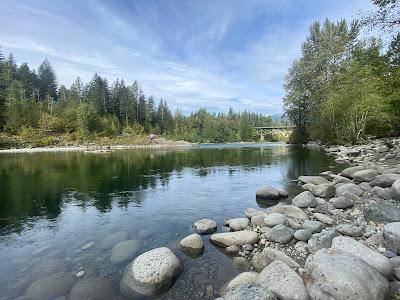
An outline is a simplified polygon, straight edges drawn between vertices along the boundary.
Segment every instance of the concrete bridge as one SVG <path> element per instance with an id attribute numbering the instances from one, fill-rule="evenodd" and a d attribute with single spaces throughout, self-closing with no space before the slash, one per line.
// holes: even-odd
<path id="1" fill-rule="evenodd" d="M 288 137 L 289 137 L 295 127 L 296 126 L 263 126 L 259 127 L 254 127 L 260 136 L 260 139 L 263 141 L 266 135 L 270 134 L 274 135 L 275 134 L 282 134 Z"/>

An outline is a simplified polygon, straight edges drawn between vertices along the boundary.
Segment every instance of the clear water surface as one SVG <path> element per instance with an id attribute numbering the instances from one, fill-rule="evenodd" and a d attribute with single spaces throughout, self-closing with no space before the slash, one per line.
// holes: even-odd
<path id="1" fill-rule="evenodd" d="M 314 175 L 329 169 L 340 170 L 344 166 L 336 165 L 333 157 L 327 156 L 322 150 L 312 150 L 280 144 L 233 144 L 229 145 L 203 145 L 193 148 L 161 150 L 128 150 L 99 154 L 76 152 L 58 153 L 0 154 L 0 299 L 13 299 L 23 295 L 31 283 L 45 275 L 61 271 L 74 274 L 83 269 L 87 276 L 100 276 L 113 282 L 117 290 L 124 270 L 129 261 L 115 265 L 110 262 L 111 249 L 102 245 L 107 236 L 123 231 L 131 239 L 139 240 L 141 247 L 139 253 L 161 246 L 168 246 L 177 254 L 184 264 L 184 271 L 170 290 L 157 298 L 168 299 L 182 299 L 215 298 L 221 285 L 238 273 L 232 266 L 231 259 L 209 243 L 208 236 L 204 236 L 205 252 L 200 258 L 187 257 L 176 247 L 182 238 L 192 233 L 191 224 L 199 219 L 210 218 L 218 222 L 220 231 L 224 230 L 222 225 L 225 218 L 243 216 L 246 208 L 267 205 L 256 202 L 255 191 L 264 184 L 286 189 L 292 197 L 300 190 L 295 181 L 300 175 Z M 81 248 L 89 243 L 93 245 L 87 249 Z"/>

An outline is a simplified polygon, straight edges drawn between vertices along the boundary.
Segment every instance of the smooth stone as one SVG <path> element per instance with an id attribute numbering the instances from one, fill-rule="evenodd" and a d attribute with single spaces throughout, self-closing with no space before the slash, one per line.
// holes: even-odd
<path id="1" fill-rule="evenodd" d="M 389 259 L 397 256 L 397 254 L 392 251 L 388 250 L 386 250 L 381 254 L 383 255 L 388 258 L 389 258 Z"/>
<path id="2" fill-rule="evenodd" d="M 310 220 L 306 220 L 302 225 L 303 228 L 308 230 L 312 233 L 318 233 L 322 231 L 326 226 L 324 223 L 318 221 Z"/>
<path id="3" fill-rule="evenodd" d="M 226 247 L 234 245 L 238 246 L 242 246 L 246 244 L 253 244 L 258 242 L 259 241 L 259 237 L 257 233 L 253 231 L 249 231 L 244 231 L 229 232 L 221 233 L 217 233 L 210 236 L 210 239 L 212 243 L 222 247 Z"/>
<path id="4" fill-rule="evenodd" d="M 330 248 L 332 243 L 333 238 L 340 235 L 335 228 L 327 228 L 320 232 L 322 233 L 313 234 L 311 238 L 308 241 L 308 245 L 311 251 L 314 252 L 324 248 Z"/>
<path id="5" fill-rule="evenodd" d="M 266 215 L 267 214 L 264 213 L 256 215 L 251 218 L 251 224 L 252 224 L 256 226 L 266 226 L 265 222 L 264 221 L 264 217 L 265 219 Z"/>
<path id="6" fill-rule="evenodd" d="M 69 267 L 67 261 L 64 260 L 59 258 L 49 258 L 47 259 L 43 259 L 43 261 L 33 266 L 30 270 L 30 277 L 34 280 L 56 273 L 67 272 L 69 271 Z"/>
<path id="7" fill-rule="evenodd" d="M 391 204 L 389 204 L 379 201 L 380 202 L 371 203 L 366 206 L 363 211 L 364 213 L 365 218 L 370 221 L 382 223 L 400 222 L 400 208 Z"/>
<path id="8" fill-rule="evenodd" d="M 344 236 L 340 236 L 334 238 L 332 242 L 331 248 L 337 250 L 347 252 L 355 256 L 380 272 L 384 277 L 390 278 L 393 274 L 393 266 L 388 258 L 352 238 Z"/>
<path id="9" fill-rule="evenodd" d="M 320 213 L 313 213 L 313 217 L 319 221 L 328 225 L 332 225 L 334 223 L 334 219 L 324 214 Z"/>
<path id="10" fill-rule="evenodd" d="M 129 264 L 125 272 L 121 281 L 120 288 L 123 295 L 129 298 L 138 293 L 146 295 L 155 295 L 169 289 L 169 288 L 181 272 L 183 268 L 181 263 L 174 253 L 168 248 L 163 247 L 159 248 L 156 248 L 140 255 L 133 261 Z"/>
<path id="11" fill-rule="evenodd" d="M 359 184 L 359 187 L 364 191 L 369 191 L 373 188 L 368 184 L 369 183 L 363 182 Z"/>
<path id="12" fill-rule="evenodd" d="M 124 240 L 127 240 L 129 236 L 127 232 L 123 231 L 119 231 L 110 235 L 103 239 L 103 240 L 100 244 L 100 249 L 104 250 L 105 249 L 109 249 L 113 247 L 116 244 Z"/>
<path id="13" fill-rule="evenodd" d="M 286 218 L 283 214 L 279 213 L 271 213 L 264 218 L 264 222 L 267 227 L 273 227 L 280 224 L 284 224 L 286 222 Z"/>
<path id="14" fill-rule="evenodd" d="M 398 180 L 396 180 L 393 184 L 391 188 L 393 197 L 394 198 L 398 200 L 400 200 L 400 179 Z"/>
<path id="15" fill-rule="evenodd" d="M 235 269 L 236 269 L 243 272 L 244 271 L 250 271 L 251 267 L 251 265 L 249 261 L 246 258 L 242 257 L 234 257 L 232 261 L 232 263 Z"/>
<path id="16" fill-rule="evenodd" d="M 283 262 L 292 268 L 298 269 L 300 266 L 297 262 L 283 252 L 273 248 L 265 247 L 262 253 L 266 255 L 269 259 L 273 261 L 278 260 Z"/>
<path id="17" fill-rule="evenodd" d="M 392 189 L 390 188 L 383 188 L 378 186 L 374 186 L 370 191 L 370 194 L 378 197 L 384 200 L 388 200 L 392 198 Z"/>
<path id="18" fill-rule="evenodd" d="M 268 288 L 272 292 L 276 295 L 278 299 L 287 300 L 291 299 L 296 300 L 308 300 L 309 298 L 308 294 L 303 282 L 302 278 L 292 269 L 288 265 L 281 261 L 276 260 L 263 269 L 258 278 L 257 283 L 259 286 Z"/>
<path id="19" fill-rule="evenodd" d="M 400 180 L 400 174 L 384 174 L 376 176 L 376 178 L 369 183 L 371 187 L 375 186 L 379 186 L 385 188 L 391 187 L 395 181 Z"/>
<path id="20" fill-rule="evenodd" d="M 308 241 L 311 237 L 312 236 L 312 232 L 310 230 L 306 229 L 302 229 L 295 231 L 294 236 L 294 238 L 295 238 L 300 241 Z"/>
<path id="21" fill-rule="evenodd" d="M 334 196 L 335 194 L 335 186 L 331 183 L 324 183 L 326 184 L 322 184 L 314 186 L 311 190 L 312 193 L 317 197 L 326 198 L 330 198 Z"/>
<path id="22" fill-rule="evenodd" d="M 282 198 L 281 194 L 278 189 L 275 188 L 270 186 L 264 186 L 256 191 L 256 198 L 268 200 L 277 200 L 281 198 Z"/>
<path id="23" fill-rule="evenodd" d="M 191 234 L 180 241 L 180 246 L 183 250 L 192 254 L 194 254 L 198 255 L 203 253 L 204 249 L 204 244 L 202 239 L 200 235 L 198 234 Z"/>
<path id="24" fill-rule="evenodd" d="M 279 224 L 272 228 L 270 233 L 268 234 L 267 238 L 271 241 L 279 243 L 284 244 L 288 243 L 293 237 L 294 232 L 293 229 L 282 224 Z"/>
<path id="25" fill-rule="evenodd" d="M 288 192 L 286 190 L 282 189 L 278 189 L 279 192 L 281 197 L 284 198 L 288 197 Z"/>
<path id="26" fill-rule="evenodd" d="M 365 167 L 361 166 L 353 166 L 355 167 L 351 167 L 344 169 L 341 173 L 341 175 L 349 178 L 353 178 L 353 175 L 354 173 L 365 169 Z"/>
<path id="27" fill-rule="evenodd" d="M 305 212 L 300 208 L 294 205 L 289 205 L 279 204 L 272 207 L 267 210 L 267 214 L 270 213 L 280 213 L 286 216 L 286 217 L 301 220 L 306 220 L 307 216 Z"/>
<path id="28" fill-rule="evenodd" d="M 249 219 L 247 218 L 233 218 L 235 219 L 230 219 L 227 221 L 228 225 L 231 229 L 235 231 L 239 231 L 245 229 L 250 223 Z"/>
<path id="29" fill-rule="evenodd" d="M 400 254 L 400 222 L 392 222 L 394 223 L 389 223 L 385 225 L 383 231 L 383 235 L 385 242 L 386 248 L 391 251 L 392 251 L 398 255 Z"/>
<path id="30" fill-rule="evenodd" d="M 302 190 L 306 191 L 310 191 L 311 192 L 312 190 L 316 185 L 309 183 L 305 184 L 304 184 L 301 186 Z"/>
<path id="31" fill-rule="evenodd" d="M 321 176 L 301 176 L 297 179 L 300 181 L 306 184 L 310 183 L 316 185 L 327 183 L 329 183 L 329 181 L 323 177 Z"/>
<path id="32" fill-rule="evenodd" d="M 364 231 L 362 227 L 354 226 L 356 225 L 346 224 L 339 224 L 336 226 L 336 230 L 342 234 L 345 235 L 354 237 L 358 237 L 362 236 L 363 232 Z"/>
<path id="33" fill-rule="evenodd" d="M 234 288 L 233 288 L 226 293 L 224 297 L 220 298 L 216 298 L 215 300 L 278 300 L 274 294 L 267 288 L 259 287 L 260 286 L 245 285 L 241 285 Z"/>
<path id="34" fill-rule="evenodd" d="M 240 248 L 236 245 L 232 245 L 227 247 L 226 246 L 225 251 L 229 254 L 234 254 L 239 252 L 240 250 Z"/>
<path id="35" fill-rule="evenodd" d="M 356 257 L 348 253 L 331 249 L 321 249 L 313 255 L 309 256 L 306 262 L 303 277 L 311 299 L 336 299 L 357 300 L 361 299 L 376 300 L 383 300 L 388 291 L 389 287 L 388 280 L 377 271 L 377 270 Z"/>
<path id="36" fill-rule="evenodd" d="M 223 296 L 230 290 L 240 285 L 246 285 L 244 284 L 252 285 L 256 285 L 259 274 L 260 273 L 254 272 L 244 272 L 236 276 L 223 285 L 220 290 L 220 295 Z"/>
<path id="37" fill-rule="evenodd" d="M 353 180 L 357 182 L 369 182 L 376 178 L 375 177 L 379 175 L 379 173 L 377 170 L 373 169 L 364 169 L 366 170 L 361 170 L 354 173 L 353 176 Z"/>
<path id="38" fill-rule="evenodd" d="M 82 270 L 83 271 L 79 271 L 76 275 L 77 278 L 82 278 L 85 274 L 86 273 Z"/>
<path id="39" fill-rule="evenodd" d="M 258 209 L 252 208 L 248 208 L 245 210 L 245 214 L 247 218 L 251 219 L 253 216 L 261 214 L 264 214 L 264 212 Z"/>
<path id="40" fill-rule="evenodd" d="M 46 276 L 35 281 L 29 286 L 25 295 L 25 299 L 51 300 L 57 297 L 67 295 L 70 291 L 74 284 L 76 279 L 72 274 L 68 273 L 60 272 L 62 273 L 57 273 Z"/>
<path id="41" fill-rule="evenodd" d="M 356 184 L 352 183 L 345 183 L 336 187 L 335 197 L 338 197 L 343 196 L 344 193 L 347 192 L 351 193 L 357 196 L 359 196 L 363 194 L 363 190 Z"/>
<path id="42" fill-rule="evenodd" d="M 309 191 L 304 191 L 292 199 L 292 204 L 298 207 L 303 208 L 311 207 L 315 207 L 317 206 L 317 202 L 314 195 Z"/>
<path id="43" fill-rule="evenodd" d="M 257 253 L 253 255 L 252 260 L 252 264 L 254 268 L 257 272 L 261 272 L 266 266 L 270 264 L 273 260 L 269 258 L 266 254 L 261 253 Z"/>
<path id="44" fill-rule="evenodd" d="M 79 280 L 73 285 L 72 289 L 68 298 L 70 300 L 101 300 L 116 299 L 118 294 L 116 288 L 113 283 L 109 280 L 104 278 L 98 277 L 86 277 Z"/>
<path id="45" fill-rule="evenodd" d="M 139 250 L 141 246 L 139 241 L 133 240 L 128 240 L 117 243 L 112 249 L 111 258 L 111 262 L 114 264 L 119 264 L 130 259 L 135 256 Z"/>
<path id="46" fill-rule="evenodd" d="M 216 231 L 217 229 L 217 224 L 215 221 L 208 219 L 202 219 L 198 221 L 196 221 L 193 225 L 193 227 L 196 233 L 201 234 L 203 235 L 212 233 Z"/>
<path id="47" fill-rule="evenodd" d="M 332 204 L 333 207 L 339 209 L 345 209 L 353 207 L 354 205 L 353 201 L 349 198 L 342 196 L 341 196 L 337 198 L 331 198 L 333 199 Z"/>

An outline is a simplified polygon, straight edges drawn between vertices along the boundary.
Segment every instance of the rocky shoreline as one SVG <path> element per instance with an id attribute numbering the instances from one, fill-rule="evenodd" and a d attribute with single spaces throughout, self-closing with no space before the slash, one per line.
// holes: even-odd
<path id="1" fill-rule="evenodd" d="M 263 187 L 256 192 L 257 198 L 278 203 L 265 210 L 254 208 L 247 208 L 243 217 L 225 220 L 226 232 L 217 232 L 217 222 L 207 219 L 199 220 L 193 224 L 194 233 L 183 239 L 179 246 L 184 253 L 196 257 L 205 252 L 202 236 L 209 235 L 211 243 L 231 257 L 234 267 L 243 272 L 228 281 L 220 290 L 221 299 L 400 299 L 400 163 L 400 139 L 394 139 L 389 142 L 385 141 L 374 141 L 366 145 L 350 147 L 336 147 L 326 148 L 327 152 L 335 155 L 338 162 L 348 162 L 354 165 L 336 175 L 330 170 L 314 176 L 300 176 L 298 181 L 304 191 L 289 200 L 287 191 L 271 187 Z M 181 262 L 169 248 L 157 248 L 143 254 L 136 258 L 128 267 L 121 283 L 121 290 L 124 295 L 130 297 L 135 294 L 154 295 L 166 290 L 171 286 L 182 270 Z"/>

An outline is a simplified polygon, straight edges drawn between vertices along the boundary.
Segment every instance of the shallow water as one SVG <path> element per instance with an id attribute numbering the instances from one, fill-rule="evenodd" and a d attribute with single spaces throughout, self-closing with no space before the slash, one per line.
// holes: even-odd
<path id="1" fill-rule="evenodd" d="M 266 205 L 255 201 L 255 190 L 264 185 L 286 188 L 291 196 L 299 191 L 299 186 L 293 180 L 302 175 L 313 175 L 329 169 L 340 170 L 343 166 L 335 164 L 334 159 L 319 150 L 311 150 L 279 144 L 237 144 L 233 145 L 204 145 L 189 149 L 161 150 L 133 150 L 99 154 L 77 153 L 0 154 L 0 299 L 13 299 L 25 293 L 30 284 L 41 277 L 61 271 L 74 274 L 83 269 L 86 276 L 98 276 L 111 280 L 117 290 L 124 270 L 129 261 L 119 264 L 114 264 L 110 262 L 111 248 L 103 243 L 106 237 L 121 231 L 125 239 L 135 239 L 141 243 L 139 253 L 161 246 L 168 246 L 180 257 L 184 265 L 184 271 L 170 290 L 159 297 L 165 299 L 185 299 L 214 298 L 222 284 L 238 273 L 232 266 L 231 259 L 210 244 L 205 236 L 205 253 L 197 260 L 186 256 L 177 249 L 179 240 L 191 233 L 191 223 L 202 218 L 212 218 L 219 224 L 219 230 L 223 230 L 223 218 L 244 216 L 244 208 Z M 88 249 L 82 249 L 85 244 Z"/>

